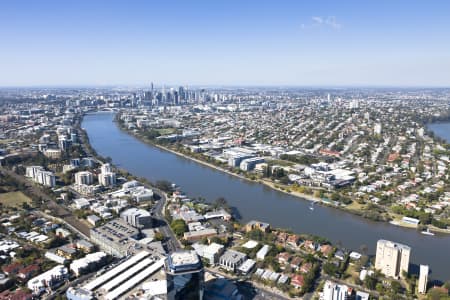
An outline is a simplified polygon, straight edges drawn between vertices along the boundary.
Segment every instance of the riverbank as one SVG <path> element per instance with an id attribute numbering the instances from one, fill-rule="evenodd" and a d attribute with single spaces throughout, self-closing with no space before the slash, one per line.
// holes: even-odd
<path id="1" fill-rule="evenodd" d="M 291 195 L 300 200 L 305 200 L 317 203 L 329 207 L 346 212 L 350 214 L 356 215 L 369 220 L 380 222 L 403 228 L 418 230 L 418 227 L 411 227 L 410 225 L 403 222 L 396 222 L 393 224 L 391 219 L 385 221 L 372 219 L 361 213 L 363 205 L 353 205 L 358 203 L 354 202 L 349 205 L 335 204 L 331 201 L 322 199 L 313 195 L 303 193 L 290 189 L 290 187 L 264 179 L 251 179 L 239 174 L 237 174 L 214 164 L 191 156 L 166 146 L 159 144 L 136 133 L 121 127 L 119 123 L 116 122 L 119 129 L 125 133 L 130 135 L 145 143 L 161 150 L 169 152 L 178 156 L 189 160 L 210 168 L 252 183 L 258 183 L 277 191 L 286 194 Z M 430 225 L 429 228 L 433 232 L 445 234 L 450 234 L 450 230 L 438 228 Z M 389 212 L 387 214 L 391 217 L 393 213 Z"/>

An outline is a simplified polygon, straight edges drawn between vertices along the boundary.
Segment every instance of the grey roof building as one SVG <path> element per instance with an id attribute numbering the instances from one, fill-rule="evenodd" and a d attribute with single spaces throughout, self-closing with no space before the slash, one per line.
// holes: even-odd
<path id="1" fill-rule="evenodd" d="M 130 248 L 135 245 L 137 240 L 140 238 L 140 230 L 130 225 L 125 221 L 121 219 L 115 219 L 97 228 L 92 228 L 90 232 L 90 236 L 92 241 L 96 244 L 105 252 L 112 255 L 120 257 L 128 255 Z"/>
<path id="2" fill-rule="evenodd" d="M 227 270 L 232 271 L 234 272 L 246 259 L 246 254 L 233 250 L 228 250 L 220 257 L 219 261 L 219 265 Z"/>

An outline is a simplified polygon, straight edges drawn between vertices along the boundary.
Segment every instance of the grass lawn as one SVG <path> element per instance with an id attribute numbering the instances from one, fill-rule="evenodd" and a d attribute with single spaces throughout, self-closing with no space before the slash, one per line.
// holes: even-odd
<path id="1" fill-rule="evenodd" d="M 176 129 L 174 128 L 160 128 L 162 129 L 157 129 L 157 131 L 158 131 L 160 135 L 167 135 L 172 134 L 176 132 Z"/>
<path id="2" fill-rule="evenodd" d="M 30 204 L 31 203 L 31 199 L 29 198 L 21 192 L 19 191 L 16 192 L 0 193 L 0 202 L 3 206 L 7 206 L 11 207 L 14 206 L 18 207 L 22 205 L 22 203 L 26 202 Z"/>
<path id="3" fill-rule="evenodd" d="M 366 206 L 362 204 L 361 204 L 354 200 L 351 204 L 347 205 L 346 208 L 352 210 L 360 210 L 364 208 Z"/>

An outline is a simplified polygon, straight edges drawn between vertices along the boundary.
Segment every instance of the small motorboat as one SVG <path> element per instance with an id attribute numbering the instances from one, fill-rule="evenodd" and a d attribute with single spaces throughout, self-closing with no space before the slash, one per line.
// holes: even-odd
<path id="1" fill-rule="evenodd" d="M 435 234 L 428 229 L 430 228 L 427 228 L 427 229 L 421 232 L 421 233 L 425 235 L 434 236 Z"/>

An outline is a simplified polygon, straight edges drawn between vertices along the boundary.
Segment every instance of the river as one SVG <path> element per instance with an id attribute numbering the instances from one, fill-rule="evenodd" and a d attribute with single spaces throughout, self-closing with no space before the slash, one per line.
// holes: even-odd
<path id="1" fill-rule="evenodd" d="M 427 128 L 432 131 L 438 136 L 444 139 L 449 143 L 450 143 L 450 122 L 440 122 L 442 123 L 437 123 L 429 124 L 428 123 Z"/>
<path id="2" fill-rule="evenodd" d="M 442 280 L 450 280 L 450 235 L 425 236 L 414 230 L 399 227 L 385 223 L 374 222 L 333 208 L 318 206 L 312 212 L 309 208 L 310 202 L 281 192 L 276 191 L 261 184 L 250 182 L 208 167 L 179 156 L 144 143 L 132 136 L 120 130 L 113 121 L 113 113 L 96 113 L 86 115 L 81 126 L 87 131 L 92 146 L 99 154 L 105 157 L 109 156 L 118 167 L 125 169 L 137 176 L 146 178 L 151 181 L 165 179 L 177 184 L 191 197 L 204 197 L 208 201 L 213 201 L 219 197 L 225 197 L 230 205 L 234 207 L 239 211 L 242 223 L 254 219 L 270 223 L 273 227 L 288 228 L 297 233 L 308 233 L 324 237 L 334 242 L 340 242 L 343 246 L 358 251 L 362 245 L 367 245 L 370 255 L 375 253 L 377 239 L 384 239 L 390 240 L 408 245 L 412 248 L 411 263 L 416 264 L 429 264 L 432 271 L 431 278 Z"/>

